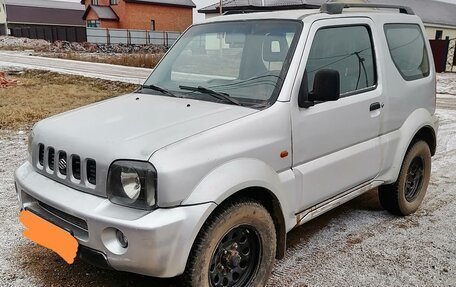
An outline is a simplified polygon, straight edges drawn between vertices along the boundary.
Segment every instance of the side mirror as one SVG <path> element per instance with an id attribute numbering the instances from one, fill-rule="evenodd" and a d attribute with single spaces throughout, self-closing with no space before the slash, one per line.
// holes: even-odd
<path id="1" fill-rule="evenodd" d="M 324 69 L 319 71 L 315 74 L 313 86 L 313 91 L 311 92 L 308 91 L 308 83 L 307 72 L 305 72 L 302 82 L 298 100 L 299 107 L 304 108 L 308 108 L 314 105 L 316 101 L 318 102 L 337 101 L 340 97 L 340 76 L 338 71 L 330 69 Z"/>
<path id="2" fill-rule="evenodd" d="M 335 101 L 339 100 L 340 96 L 340 76 L 338 71 L 330 69 L 324 69 L 317 72 L 314 79 L 313 91 L 309 95 L 310 100 L 315 101 L 319 101 L 323 102 L 330 101 Z"/>

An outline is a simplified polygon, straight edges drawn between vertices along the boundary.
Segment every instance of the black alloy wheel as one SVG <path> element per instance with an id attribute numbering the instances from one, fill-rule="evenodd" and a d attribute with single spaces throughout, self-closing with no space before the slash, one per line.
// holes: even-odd
<path id="1" fill-rule="evenodd" d="M 226 234 L 218 245 L 211 260 L 209 271 L 209 281 L 212 287 L 225 287 L 248 286 L 252 279 L 258 271 L 258 265 L 262 248 L 258 233 L 253 226 L 242 225 L 234 228 Z"/>
<path id="2" fill-rule="evenodd" d="M 424 160 L 419 156 L 413 159 L 409 167 L 406 178 L 405 183 L 405 197 L 408 202 L 412 202 L 417 196 L 421 188 L 423 182 L 424 170 Z"/>

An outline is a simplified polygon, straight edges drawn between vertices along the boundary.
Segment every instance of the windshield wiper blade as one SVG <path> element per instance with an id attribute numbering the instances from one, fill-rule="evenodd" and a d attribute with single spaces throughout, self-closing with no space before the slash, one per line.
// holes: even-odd
<path id="1" fill-rule="evenodd" d="M 156 85 L 150 84 L 152 85 L 143 85 L 142 84 L 141 89 L 149 89 L 157 91 L 162 93 L 163 94 L 173 97 L 176 97 L 181 98 L 172 92 L 164 88 L 160 87 Z"/>
<path id="2" fill-rule="evenodd" d="M 178 87 L 183 90 L 196 91 L 206 94 L 210 95 L 220 100 L 224 100 L 229 102 L 233 104 L 241 106 L 242 104 L 237 100 L 229 96 L 229 94 L 220 92 L 207 88 L 200 86 L 197 87 L 185 86 L 182 85 Z"/>

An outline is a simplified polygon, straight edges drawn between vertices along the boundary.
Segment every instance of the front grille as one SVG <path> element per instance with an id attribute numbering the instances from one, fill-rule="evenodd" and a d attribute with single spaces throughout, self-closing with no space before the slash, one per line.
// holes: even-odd
<path id="1" fill-rule="evenodd" d="M 96 164 L 94 160 L 90 159 L 87 162 L 87 178 L 89 182 L 90 183 L 94 185 L 96 184 Z"/>
<path id="2" fill-rule="evenodd" d="M 27 210 L 42 218 L 51 223 L 65 230 L 70 233 L 75 237 L 81 240 L 87 241 L 89 237 L 88 225 L 86 221 L 82 218 L 69 214 L 63 211 L 53 207 L 37 199 L 27 193 L 23 190 L 21 190 L 21 195 L 25 210 Z"/>
<path id="3" fill-rule="evenodd" d="M 73 177 L 78 180 L 82 179 L 81 178 L 81 166 L 80 157 L 76 155 L 73 155 L 72 158 L 72 165 Z"/>
<path id="4" fill-rule="evenodd" d="M 54 171 L 55 159 L 55 152 L 54 148 L 49 148 L 48 153 L 48 166 L 50 170 Z"/>
<path id="5" fill-rule="evenodd" d="M 37 201 L 40 207 L 52 214 L 67 222 L 72 224 L 86 231 L 88 231 L 88 227 L 86 221 L 77 217 L 71 215 L 66 213 L 59 210 L 40 201 Z"/>
<path id="6" fill-rule="evenodd" d="M 39 144 L 39 164 L 42 166 L 44 166 L 44 146 L 43 144 Z"/>
<path id="7" fill-rule="evenodd" d="M 59 172 L 63 175 L 67 175 L 67 156 L 65 152 L 60 152 L 59 155 L 59 163 L 58 161 Z"/>
<path id="8" fill-rule="evenodd" d="M 97 182 L 96 178 L 97 176 L 97 168 L 96 161 L 89 158 L 84 160 L 78 155 L 70 154 L 65 151 L 59 150 L 52 147 L 47 147 L 41 143 L 38 146 L 38 156 L 37 160 L 39 164 L 38 168 L 50 175 L 54 175 L 61 180 L 65 179 L 76 185 L 83 186 L 93 189 Z"/>

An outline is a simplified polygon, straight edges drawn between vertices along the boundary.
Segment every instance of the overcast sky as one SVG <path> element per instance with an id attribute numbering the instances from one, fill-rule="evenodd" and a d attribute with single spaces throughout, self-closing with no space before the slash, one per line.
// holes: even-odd
<path id="1" fill-rule="evenodd" d="M 193 0 L 193 2 L 197 5 L 197 9 L 194 10 L 194 19 L 196 22 L 200 21 L 204 19 L 204 15 L 202 14 L 197 13 L 196 10 L 215 3 L 219 1 L 220 0 Z M 456 0 L 437 0 L 440 1 L 447 2 L 456 4 Z M 80 2 L 80 0 L 55 0 L 58 1 L 76 2 Z M 398 1 L 398 5 L 400 2 L 401 1 Z"/>

